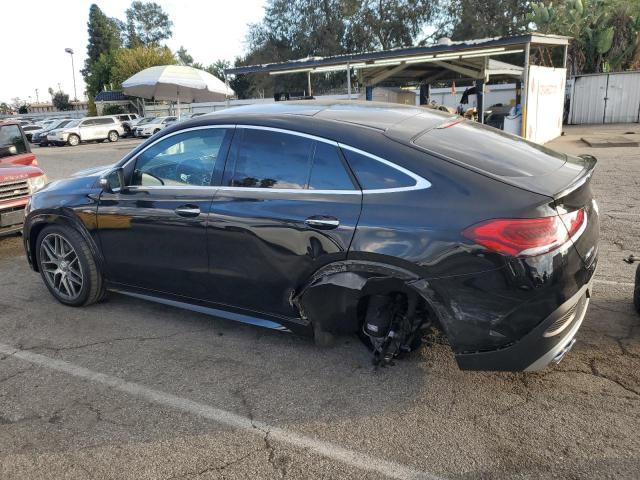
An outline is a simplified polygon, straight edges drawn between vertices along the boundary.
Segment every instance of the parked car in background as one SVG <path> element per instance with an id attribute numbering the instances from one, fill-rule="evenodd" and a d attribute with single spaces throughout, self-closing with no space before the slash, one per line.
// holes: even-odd
<path id="1" fill-rule="evenodd" d="M 23 233 L 27 257 L 53 296 L 64 305 L 81 306 L 100 301 L 108 288 L 140 298 L 266 327 L 315 336 L 321 342 L 332 333 L 359 334 L 374 353 L 375 362 L 384 364 L 418 347 L 426 331 L 436 327 L 446 336 L 461 369 L 492 370 L 538 370 L 560 360 L 572 348 L 588 307 L 598 255 L 599 215 L 590 184 L 596 159 L 566 155 L 448 113 L 405 106 L 367 102 L 307 102 L 240 107 L 177 123 L 137 147 L 112 167 L 95 168 L 51 185 L 34 195 Z M 73 260 L 77 268 L 70 272 L 67 262 Z M 59 251 L 69 255 L 63 266 Z"/>
<path id="2" fill-rule="evenodd" d="M 36 144 L 42 147 L 45 147 L 49 145 L 47 138 L 48 134 L 53 132 L 58 129 L 69 126 L 74 122 L 78 122 L 78 120 L 68 119 L 58 119 L 45 128 L 34 132 L 31 139 L 31 143 Z"/>
<path id="3" fill-rule="evenodd" d="M 0 236 L 20 231 L 25 217 L 25 208 L 31 194 L 44 187 L 47 182 L 47 178 L 42 170 L 38 168 L 36 158 L 30 151 L 26 136 L 22 131 L 18 123 L 12 122 L 0 122 Z"/>
<path id="4" fill-rule="evenodd" d="M 101 141 L 108 140 L 111 142 L 117 142 L 120 137 L 125 133 L 122 124 L 113 116 L 104 116 L 100 117 L 86 117 L 82 119 L 76 124 L 55 130 L 47 135 L 47 142 L 60 146 L 64 145 L 77 146 L 82 142 L 93 141 Z"/>
<path id="5" fill-rule="evenodd" d="M 135 137 L 148 137 L 160 131 L 168 126 L 173 123 L 177 121 L 177 116 L 164 116 L 162 117 L 156 117 L 149 121 L 144 123 L 140 122 L 135 128 Z"/>
<path id="6" fill-rule="evenodd" d="M 122 124 L 124 131 L 124 136 L 130 136 L 132 132 L 133 125 L 140 119 L 139 115 L 135 114 L 116 114 L 115 116 Z"/>
<path id="7" fill-rule="evenodd" d="M 32 141 L 32 137 L 34 133 L 41 130 L 42 129 L 40 126 L 36 125 L 26 125 L 21 127 L 28 141 L 30 142 Z"/>

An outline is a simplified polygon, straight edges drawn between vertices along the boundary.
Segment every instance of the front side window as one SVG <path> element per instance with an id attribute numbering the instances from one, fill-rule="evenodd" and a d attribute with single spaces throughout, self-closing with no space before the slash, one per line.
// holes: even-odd
<path id="1" fill-rule="evenodd" d="M 26 153 L 27 149 L 20 129 L 17 125 L 6 125 L 0 127 L 0 157 L 4 157 L 14 155 Z"/>
<path id="2" fill-rule="evenodd" d="M 374 190 L 411 187 L 416 185 L 416 180 L 410 176 L 393 167 L 368 156 L 346 148 L 344 148 L 343 152 L 351 168 L 363 190 Z"/>
<path id="3" fill-rule="evenodd" d="M 80 127 L 87 127 L 96 125 L 96 120 L 94 119 L 84 120 L 80 125 Z"/>
<path id="4" fill-rule="evenodd" d="M 310 170 L 314 141 L 304 137 L 266 130 L 240 128 L 236 135 L 238 139 L 230 162 L 229 175 L 225 174 L 225 185 L 239 187 L 262 188 L 299 189 L 306 188 Z"/>
<path id="5" fill-rule="evenodd" d="M 132 185 L 147 186 L 210 186 L 215 166 L 219 156 L 224 151 L 222 147 L 229 130 L 220 128 L 221 129 L 204 129 L 194 130 L 170 136 L 155 144 L 140 154 L 137 159 L 132 181 Z"/>

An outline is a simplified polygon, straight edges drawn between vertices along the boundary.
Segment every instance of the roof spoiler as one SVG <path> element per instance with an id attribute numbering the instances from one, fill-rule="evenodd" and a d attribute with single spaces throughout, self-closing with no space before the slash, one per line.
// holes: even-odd
<path id="1" fill-rule="evenodd" d="M 584 160 L 584 167 L 578 176 L 565 188 L 561 191 L 553 195 L 553 198 L 557 200 L 565 196 L 578 189 L 590 179 L 594 172 L 597 160 L 593 155 L 582 154 L 577 156 L 583 160 Z"/>

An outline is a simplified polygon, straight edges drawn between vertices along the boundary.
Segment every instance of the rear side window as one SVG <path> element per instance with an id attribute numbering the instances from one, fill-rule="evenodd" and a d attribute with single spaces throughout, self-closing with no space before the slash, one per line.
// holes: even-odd
<path id="1" fill-rule="evenodd" d="M 320 190 L 351 190 L 355 189 L 350 177 L 346 170 L 337 147 L 333 145 L 322 142 L 316 142 L 308 186 L 309 189 Z"/>
<path id="2" fill-rule="evenodd" d="M 410 176 L 400 171 L 392 166 L 363 154 L 354 151 L 343 147 L 343 152 L 350 166 L 363 190 L 373 190 L 411 187 L 416 185 L 416 180 Z"/>
<path id="3" fill-rule="evenodd" d="M 103 125 L 116 123 L 114 118 L 96 118 L 94 121 L 96 125 Z"/>
<path id="4" fill-rule="evenodd" d="M 229 180 L 225 181 L 225 185 L 240 187 L 294 189 L 305 189 L 311 164 L 313 141 L 299 136 L 265 130 L 244 128 L 238 131 L 239 140 L 235 145 L 231 166 Z"/>

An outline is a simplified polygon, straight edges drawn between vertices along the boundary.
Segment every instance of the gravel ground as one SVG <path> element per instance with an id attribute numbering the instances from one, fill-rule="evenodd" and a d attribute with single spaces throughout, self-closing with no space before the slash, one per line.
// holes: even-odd
<path id="1" fill-rule="evenodd" d="M 640 251 L 640 148 L 591 149 L 579 141 L 580 135 L 599 133 L 601 128 L 566 128 L 567 135 L 551 143 L 552 148 L 573 153 L 591 153 L 600 159 L 593 183 L 601 209 L 602 225 L 599 269 L 593 299 L 575 348 L 561 364 L 533 374 L 459 372 L 449 349 L 441 344 L 426 348 L 389 369 L 373 370 L 368 353 L 356 338 L 342 338 L 333 349 L 317 349 L 309 340 L 111 294 L 107 302 L 84 309 L 67 308 L 53 301 L 38 275 L 28 269 L 19 237 L 0 238 L 0 478 L 50 479 L 333 478 L 638 478 L 640 456 L 640 317 L 634 312 L 631 299 L 634 268 L 623 263 L 622 257 Z M 80 169 L 113 162 L 137 143 L 129 140 L 111 144 L 34 149 L 51 180 Z M 606 132 L 640 131 L 636 124 Z"/>

